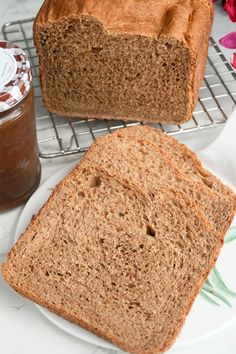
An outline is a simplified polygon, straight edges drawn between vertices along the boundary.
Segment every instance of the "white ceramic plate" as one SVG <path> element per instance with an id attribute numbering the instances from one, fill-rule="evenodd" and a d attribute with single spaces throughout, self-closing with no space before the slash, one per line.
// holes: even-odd
<path id="1" fill-rule="evenodd" d="M 213 305 L 207 302 L 199 295 L 194 304 L 183 328 L 180 334 L 171 350 L 171 352 L 203 340 L 212 336 L 224 329 L 236 319 L 236 299 L 229 299 L 233 306 L 230 308 L 223 304 L 219 307 Z M 21 235 L 31 220 L 33 214 L 36 214 L 43 204 L 49 197 L 53 189 L 69 172 L 73 166 L 70 166 L 61 170 L 54 175 L 43 184 L 39 188 L 29 200 L 24 209 L 20 217 L 16 231 L 16 240 Z M 223 156 L 227 156 L 228 150 L 226 145 L 225 155 L 222 155 L 223 144 L 221 138 L 221 156 L 217 152 L 219 144 L 214 144 L 206 150 L 198 154 L 203 161 L 205 166 L 215 172 L 218 176 L 232 184 L 232 170 L 235 175 L 236 167 L 236 159 L 232 163 L 232 159 L 227 162 Z M 40 311 L 54 324 L 66 332 L 80 339 L 100 347 L 119 350 L 114 345 L 71 323 L 37 305 Z M 227 285 L 236 291 L 236 283 L 235 270 L 236 262 L 235 258 L 236 250 L 236 241 L 224 246 L 217 262 L 217 266 Z M 224 134 L 228 141 L 230 138 Z"/>

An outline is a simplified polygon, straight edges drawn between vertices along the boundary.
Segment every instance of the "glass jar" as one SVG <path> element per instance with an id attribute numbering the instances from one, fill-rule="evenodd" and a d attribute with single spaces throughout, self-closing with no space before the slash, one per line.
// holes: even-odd
<path id="1" fill-rule="evenodd" d="M 24 52 L 16 46 L 6 41 L 0 41 L 0 210 L 5 210 L 16 206 L 26 201 L 36 189 L 40 183 L 41 169 L 36 134 L 35 114 L 34 105 L 34 91 L 32 85 L 32 79 L 29 62 Z"/>

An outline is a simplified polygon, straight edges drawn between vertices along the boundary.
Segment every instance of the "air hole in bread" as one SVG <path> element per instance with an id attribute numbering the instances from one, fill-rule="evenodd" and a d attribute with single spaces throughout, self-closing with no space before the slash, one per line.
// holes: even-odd
<path id="1" fill-rule="evenodd" d="M 83 191 L 79 191 L 78 194 L 79 197 L 84 198 L 85 197 L 85 193 Z"/>
<path id="2" fill-rule="evenodd" d="M 184 248 L 184 246 L 182 242 L 178 241 L 177 240 L 176 245 L 180 248 Z"/>
<path id="3" fill-rule="evenodd" d="M 91 50 L 94 54 L 99 54 L 102 49 L 101 47 L 92 47 Z"/>
<path id="4" fill-rule="evenodd" d="M 94 187 L 96 188 L 100 186 L 101 184 L 101 179 L 99 177 L 95 176 L 93 176 L 90 181 L 89 185 L 90 187 Z"/>
<path id="5" fill-rule="evenodd" d="M 146 155 L 149 154 L 145 151 L 143 150 L 145 149 L 139 149 L 139 151 L 142 155 Z"/>
<path id="6" fill-rule="evenodd" d="M 73 25 L 68 25 L 67 30 L 67 34 L 69 32 L 73 32 L 74 30 L 74 29 Z"/>
<path id="7" fill-rule="evenodd" d="M 170 43 L 165 43 L 165 45 L 167 48 L 168 49 L 172 49 L 172 44 Z"/>
<path id="8" fill-rule="evenodd" d="M 151 200 L 153 201 L 155 197 L 155 194 L 154 193 L 150 193 L 149 195 Z"/>
<path id="9" fill-rule="evenodd" d="M 146 228 L 146 233 L 148 236 L 155 237 L 155 233 L 156 234 L 154 229 L 149 225 L 147 225 Z"/>
<path id="10" fill-rule="evenodd" d="M 188 232 L 186 234 L 186 238 L 190 240 L 191 241 L 193 241 L 193 237 L 192 233 Z"/>
<path id="11" fill-rule="evenodd" d="M 213 186 L 213 181 L 208 179 L 207 177 L 205 178 L 202 179 L 202 180 L 205 185 L 210 188 L 214 187 Z"/>

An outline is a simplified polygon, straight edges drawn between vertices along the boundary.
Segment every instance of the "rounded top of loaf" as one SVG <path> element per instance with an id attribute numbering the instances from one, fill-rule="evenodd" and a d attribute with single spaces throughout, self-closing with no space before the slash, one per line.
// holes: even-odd
<path id="1" fill-rule="evenodd" d="M 194 37 L 194 32 L 201 31 L 205 24 L 206 18 L 208 23 L 213 21 L 213 8 L 211 0 L 110 0 L 72 0 L 68 1 L 60 0 L 45 0 L 35 20 L 35 27 L 50 24 L 59 21 L 66 21 L 74 17 L 89 16 L 102 23 L 105 29 L 112 32 L 135 34 L 155 38 L 162 36 L 171 36 L 185 42 Z"/>

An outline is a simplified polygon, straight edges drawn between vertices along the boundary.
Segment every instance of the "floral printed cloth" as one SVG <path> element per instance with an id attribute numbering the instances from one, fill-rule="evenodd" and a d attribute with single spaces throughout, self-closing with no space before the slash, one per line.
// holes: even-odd
<path id="1" fill-rule="evenodd" d="M 228 14 L 229 18 L 232 22 L 236 22 L 236 0 L 227 0 L 222 2 L 225 10 Z M 220 44 L 225 47 L 229 49 L 236 49 L 236 31 L 228 34 L 222 38 L 220 40 Z M 236 52 L 233 53 L 233 58 L 231 64 L 234 69 L 236 69 Z M 214 3 L 217 0 L 213 0 Z"/>

